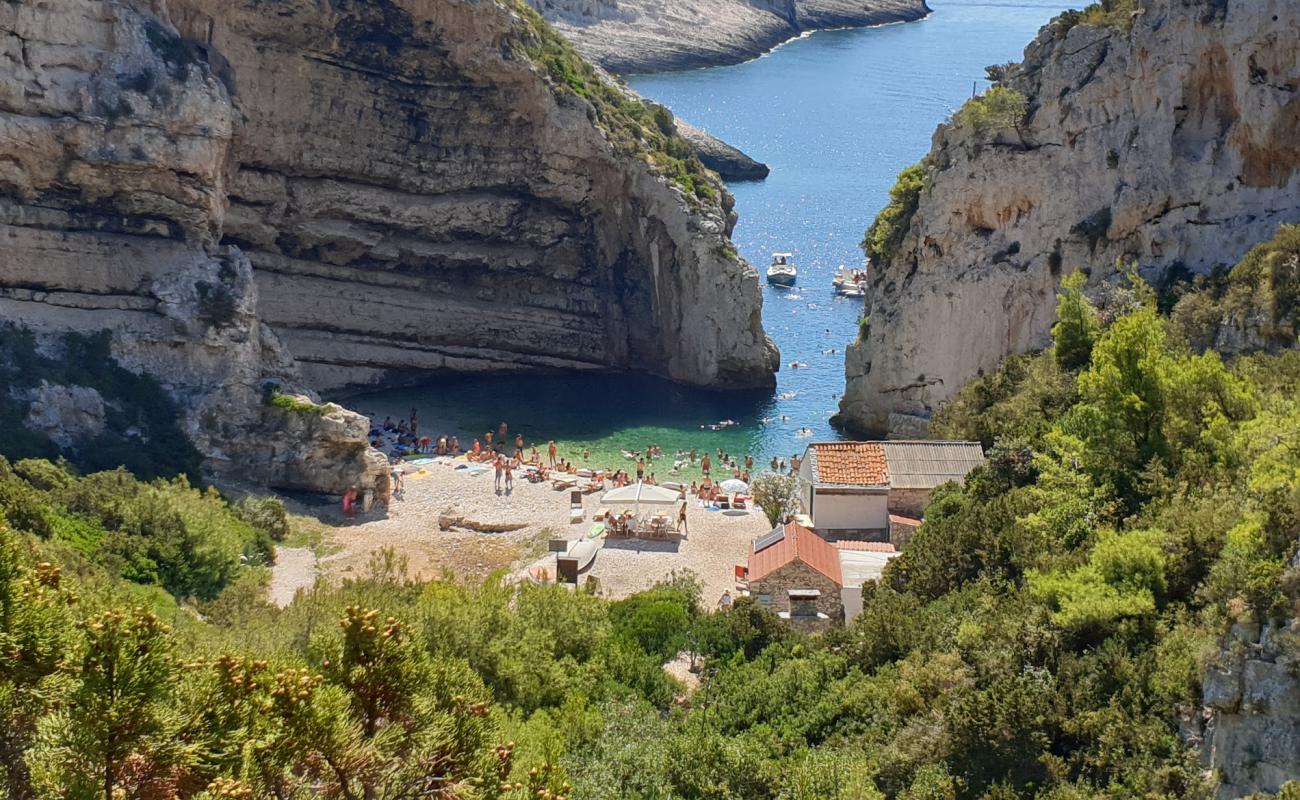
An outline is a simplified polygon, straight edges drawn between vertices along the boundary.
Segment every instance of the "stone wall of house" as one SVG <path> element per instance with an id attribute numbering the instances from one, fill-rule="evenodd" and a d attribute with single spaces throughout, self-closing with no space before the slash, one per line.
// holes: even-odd
<path id="1" fill-rule="evenodd" d="M 802 630 L 821 630 L 840 623 L 844 617 L 840 593 L 841 587 L 823 574 L 803 563 L 796 561 L 778 569 L 750 584 L 750 590 L 753 595 L 767 594 L 771 596 L 771 609 L 775 612 L 790 612 L 790 602 L 787 592 L 791 589 L 815 589 L 822 592 L 817 604 L 819 612 L 826 614 L 829 620 L 821 621 L 792 619 L 790 624 Z"/>
<path id="2" fill-rule="evenodd" d="M 889 513 L 921 519 L 930 496 L 930 489 L 912 489 L 890 488 L 888 502 Z"/>
<path id="3" fill-rule="evenodd" d="M 915 520 L 907 521 L 903 519 L 891 517 L 889 533 L 889 541 L 897 551 L 902 551 L 909 543 L 919 526 Z"/>

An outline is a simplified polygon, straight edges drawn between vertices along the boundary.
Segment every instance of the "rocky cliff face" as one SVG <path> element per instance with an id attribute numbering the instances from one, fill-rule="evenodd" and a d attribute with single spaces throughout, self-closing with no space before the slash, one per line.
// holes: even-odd
<path id="1" fill-rule="evenodd" d="M 1158 280 L 1233 265 L 1256 243 L 1270 239 L 1280 223 L 1300 220 L 1300 53 L 1292 44 L 1300 34 L 1300 4 L 1292 0 L 1147 0 L 1130 30 L 1057 21 L 1043 29 L 1005 83 L 1028 98 L 1028 112 L 1021 125 L 943 125 L 924 164 L 924 187 L 894 257 L 874 265 L 868 334 L 848 349 L 840 420 L 853 428 L 915 435 L 923 431 L 932 410 L 970 379 L 996 366 L 1005 356 L 1046 346 L 1054 319 L 1054 292 L 1063 273 L 1088 268 L 1093 288 L 1116 278 L 1116 259 L 1137 263 L 1147 277 Z"/>
<path id="2" fill-rule="evenodd" d="M 692 193 L 670 182 L 652 156 L 613 143 L 611 132 L 563 74 L 548 79 L 526 52 L 538 36 L 526 16 L 499 4 L 461 0 L 382 2 L 55 0 L 0 6 L 0 253 L 0 314 L 40 332 L 113 330 L 113 356 L 128 368 L 156 375 L 187 410 L 187 428 L 213 464 L 256 462 L 272 483 L 336 490 L 353 479 L 380 480 L 364 445 L 365 421 L 340 409 L 323 409 L 313 420 L 292 419 L 260 400 L 266 381 L 318 389 L 412 379 L 438 370 L 639 369 L 714 387 L 770 384 L 778 357 L 761 329 L 758 273 L 733 255 L 727 236 L 735 218 L 716 178 L 690 174 Z"/>
<path id="3" fill-rule="evenodd" d="M 923 0 L 694 0 L 527 0 L 580 49 L 584 55 L 615 73 L 652 72 L 736 63 L 757 57 L 785 41 L 810 30 L 865 26 L 920 19 L 931 11 Z"/>
<path id="4" fill-rule="evenodd" d="M 1276 794 L 1285 783 L 1300 780 L 1300 624 L 1293 620 L 1288 626 L 1235 625 L 1226 646 L 1207 673 L 1204 685 L 1204 728 L 1194 735 L 1200 737 L 1205 764 L 1221 778 L 1217 795 L 1224 800 L 1260 793 Z"/>
<path id="5" fill-rule="evenodd" d="M 71 1 L 47 4 L 3 4 L 0 13 L 0 183 L 0 318 L 33 330 L 46 348 L 54 347 L 62 333 L 112 331 L 112 357 L 128 370 L 154 375 L 186 412 L 183 427 L 217 471 L 236 466 L 248 477 L 279 485 L 338 491 L 355 482 L 368 489 L 387 479 L 381 458 L 377 462 L 355 433 L 303 443 L 287 435 L 279 413 L 261 403 L 263 381 L 272 380 L 292 387 L 298 379 L 297 369 L 273 332 L 258 321 L 252 267 L 240 249 L 220 244 L 235 117 L 228 90 L 195 48 L 184 43 L 158 19 L 122 4 Z M 30 399 L 29 427 L 50 432 L 61 445 L 74 447 L 73 433 L 92 435 L 102 426 L 103 408 L 93 387 L 42 385 Z M 326 448 L 333 452 L 332 476 L 290 476 L 264 456 L 275 446 L 284 451 Z"/>

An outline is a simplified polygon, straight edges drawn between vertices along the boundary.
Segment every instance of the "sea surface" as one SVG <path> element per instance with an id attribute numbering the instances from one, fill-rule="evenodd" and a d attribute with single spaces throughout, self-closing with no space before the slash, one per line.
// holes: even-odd
<path id="1" fill-rule="evenodd" d="M 669 458 L 678 450 L 749 452 L 762 462 L 800 452 L 808 442 L 841 438 L 829 422 L 843 388 L 843 348 L 855 338 L 863 301 L 835 297 L 829 281 L 838 265 L 860 266 L 862 232 L 886 202 L 897 173 L 927 153 L 934 128 L 976 91 L 985 89 L 984 66 L 1016 60 L 1041 26 L 1070 4 L 1057 0 L 929 0 L 934 13 L 925 20 L 866 29 L 816 32 L 785 44 L 759 59 L 735 66 L 628 77 L 631 87 L 771 166 L 766 181 L 732 184 L 740 219 L 732 236 L 740 252 L 763 272 L 773 251 L 791 251 L 799 268 L 798 285 L 791 290 L 764 286 L 764 325 L 783 353 L 775 391 L 732 393 L 703 392 L 639 375 L 443 378 L 426 387 L 389 390 L 348 398 L 349 406 L 381 416 L 419 410 L 423 433 L 457 433 L 464 445 L 504 420 L 530 442 L 556 440 L 563 454 L 576 456 L 586 447 L 595 466 L 623 465 L 621 450 L 641 451 L 657 443 Z M 723 420 L 737 423 L 713 430 Z"/>

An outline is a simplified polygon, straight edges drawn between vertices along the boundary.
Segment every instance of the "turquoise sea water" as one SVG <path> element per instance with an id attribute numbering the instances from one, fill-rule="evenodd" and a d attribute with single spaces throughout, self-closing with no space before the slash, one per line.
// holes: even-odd
<path id="1" fill-rule="evenodd" d="M 656 379 L 629 375 L 447 378 L 430 387 L 386 391 L 349 399 L 350 407 L 381 414 L 404 414 L 418 407 L 425 431 L 459 433 L 464 444 L 504 419 L 532 440 L 556 439 L 567 454 L 588 447 L 597 466 L 614 466 L 622 449 L 641 450 L 655 442 L 667 453 L 692 448 L 788 458 L 810 441 L 839 438 L 829 423 L 843 388 L 843 350 L 855 335 L 863 301 L 834 297 L 829 281 L 838 264 L 860 265 L 862 232 L 883 204 L 898 172 L 927 153 L 933 129 L 985 82 L 983 66 L 1016 60 L 1042 24 L 1069 5 L 1061 0 L 930 0 L 935 13 L 923 21 L 865 29 L 818 32 L 786 44 L 762 58 L 739 65 L 628 78 L 636 90 L 768 164 L 773 171 L 766 181 L 731 185 L 740 218 L 733 237 L 741 253 L 763 271 L 775 250 L 792 251 L 801 274 L 794 290 L 764 287 L 764 326 L 782 350 L 782 367 L 775 392 L 713 393 L 684 388 Z M 726 419 L 740 424 L 717 431 L 699 427 Z M 808 368 L 790 369 L 795 360 Z"/>

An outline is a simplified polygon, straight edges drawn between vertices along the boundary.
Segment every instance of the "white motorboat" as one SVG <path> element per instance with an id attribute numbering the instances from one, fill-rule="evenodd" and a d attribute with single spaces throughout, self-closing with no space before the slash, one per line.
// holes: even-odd
<path id="1" fill-rule="evenodd" d="M 840 265 L 832 280 L 833 287 L 836 293 L 850 298 L 862 298 L 866 296 L 866 287 L 867 279 L 865 271 L 859 270 L 849 270 L 844 265 Z"/>
<path id="2" fill-rule="evenodd" d="M 767 271 L 767 279 L 770 284 L 781 286 L 793 286 L 797 279 L 797 269 L 791 261 L 792 253 L 773 253 L 772 262 Z"/>

